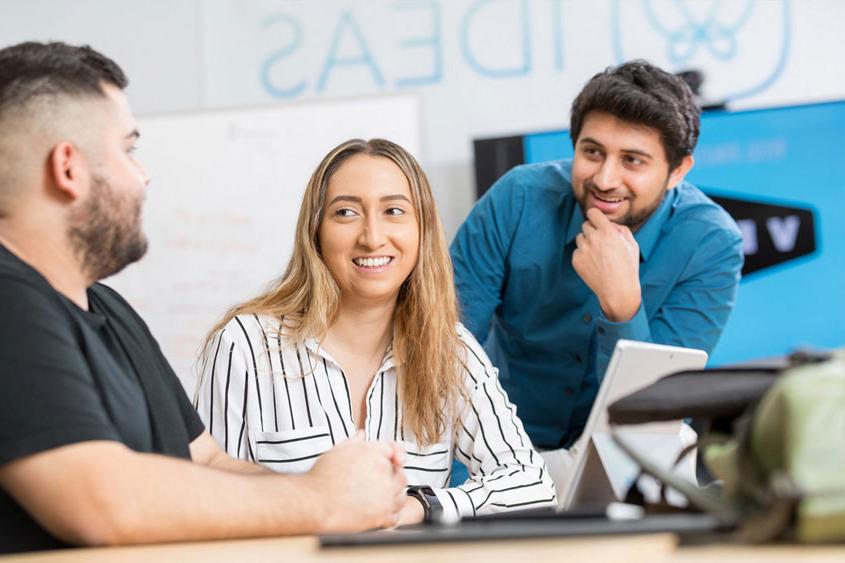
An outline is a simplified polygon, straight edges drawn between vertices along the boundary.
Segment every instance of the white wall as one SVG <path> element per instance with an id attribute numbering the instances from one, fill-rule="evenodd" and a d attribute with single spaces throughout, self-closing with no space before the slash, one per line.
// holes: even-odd
<path id="1" fill-rule="evenodd" d="M 471 160 L 471 138 L 564 127 L 572 97 L 592 74 L 623 59 L 643 57 L 673 70 L 697 66 L 709 74 L 708 98 L 732 97 L 735 108 L 845 97 L 845 65 L 842 61 L 845 2 L 838 0 L 497 0 L 115 0 L 1 0 L 0 5 L 0 45 L 28 39 L 56 39 L 89 43 L 120 61 L 132 79 L 129 95 L 138 114 L 286 103 L 293 101 L 413 91 L 421 96 L 424 142 L 421 157 L 432 177 L 448 236 L 452 235 L 474 200 Z"/>
<path id="2" fill-rule="evenodd" d="M 128 94 L 139 117 L 151 117 L 166 113 L 288 104 L 296 102 L 397 93 L 415 93 L 420 99 L 422 144 L 417 154 L 430 174 L 448 237 L 452 236 L 474 201 L 471 139 L 566 127 L 571 100 L 586 80 L 606 66 L 640 56 L 674 71 L 695 67 L 709 74 L 705 96 L 712 100 L 728 98 L 733 107 L 751 107 L 845 98 L 845 39 L 845 1 L 835 0 L 433 0 L 0 0 L 0 46 L 27 40 L 59 39 L 74 43 L 88 43 L 119 61 L 132 79 Z M 147 276 L 166 276 L 152 259 L 137 266 Z M 202 143 L 185 142 L 180 151 L 198 150 Z"/>

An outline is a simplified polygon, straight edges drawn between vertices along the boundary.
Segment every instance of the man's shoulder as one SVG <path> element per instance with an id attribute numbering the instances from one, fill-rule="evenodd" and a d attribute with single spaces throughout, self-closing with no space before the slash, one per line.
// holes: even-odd
<path id="1" fill-rule="evenodd" d="M 49 283 L 34 269 L 3 246 L 0 244 L 0 280 L 4 283 L 9 283 L 13 284 L 22 282 L 36 289 L 43 291 L 51 289 Z"/>
<path id="2" fill-rule="evenodd" d="M 689 182 L 684 182 L 675 188 L 675 200 L 673 205 L 672 228 L 692 229 L 699 232 L 703 235 L 710 233 L 721 233 L 725 238 L 737 240 L 741 240 L 741 233 L 734 219 L 719 205 L 698 188 Z"/>
<path id="3" fill-rule="evenodd" d="M 556 160 L 537 163 L 519 165 L 511 169 L 497 181 L 494 187 L 504 186 L 509 190 L 523 190 L 527 197 L 538 196 L 551 192 L 558 194 L 567 195 L 572 192 L 571 179 L 571 160 Z"/>
<path id="4" fill-rule="evenodd" d="M 62 297 L 49 283 L 46 279 L 30 266 L 12 254 L 6 249 L 0 246 L 0 306 L 5 310 L 7 315 L 13 310 L 22 312 L 26 316 L 43 314 L 48 310 L 60 311 L 63 307 Z"/>

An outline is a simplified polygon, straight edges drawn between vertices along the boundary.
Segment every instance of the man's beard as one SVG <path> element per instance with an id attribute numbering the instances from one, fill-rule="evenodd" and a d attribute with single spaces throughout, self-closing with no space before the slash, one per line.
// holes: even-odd
<path id="1" fill-rule="evenodd" d="M 91 191 L 85 203 L 71 215 L 68 231 L 69 239 L 83 271 L 90 280 L 97 281 L 115 274 L 130 264 L 139 260 L 146 254 L 148 242 L 141 229 L 141 213 L 142 197 L 132 201 L 129 195 L 119 196 L 104 177 L 93 175 L 91 183 Z"/>
<path id="2" fill-rule="evenodd" d="M 661 195 L 653 204 L 646 208 L 638 209 L 633 208 L 632 200 L 629 200 L 629 209 L 625 215 L 618 219 L 612 219 L 614 223 L 628 227 L 633 232 L 643 225 L 657 209 L 663 201 L 667 191 L 668 179 L 663 187 Z M 589 180 L 585 180 L 583 184 L 583 189 L 582 196 L 577 200 L 585 217 L 587 210 L 585 206 L 587 196 L 591 191 L 595 194 L 605 194 L 594 183 Z M 606 197 L 613 197 L 610 191 Z"/>

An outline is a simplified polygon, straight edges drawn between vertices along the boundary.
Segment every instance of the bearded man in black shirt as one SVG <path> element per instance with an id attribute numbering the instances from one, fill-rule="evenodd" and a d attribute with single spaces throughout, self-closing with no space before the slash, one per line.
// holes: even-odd
<path id="1" fill-rule="evenodd" d="M 0 311 L 0 485 L 0 553 L 78 545 L 123 544 L 358 530 L 393 525 L 405 500 L 401 453 L 390 445 L 353 439 L 325 454 L 307 475 L 283 477 L 226 456 L 206 431 L 144 322 L 116 292 L 97 282 L 144 256 L 147 244 L 141 225 L 141 210 L 149 178 L 133 154 L 139 133 L 125 94 L 126 76 L 114 62 L 89 47 L 75 47 L 60 43 L 25 43 L 0 50 Z"/>

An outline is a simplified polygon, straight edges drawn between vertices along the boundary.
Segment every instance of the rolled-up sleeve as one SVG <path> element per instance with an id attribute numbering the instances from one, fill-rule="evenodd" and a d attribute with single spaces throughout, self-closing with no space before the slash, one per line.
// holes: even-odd
<path id="1" fill-rule="evenodd" d="M 648 303 L 644 302 L 631 320 L 623 322 L 612 322 L 601 315 L 597 320 L 596 374 L 604 374 L 616 343 L 620 339 L 626 339 L 699 349 L 712 353 L 726 324 L 735 302 L 743 264 L 742 239 L 731 229 L 714 229 L 694 243 L 697 249 L 660 306 L 647 316 Z"/>

